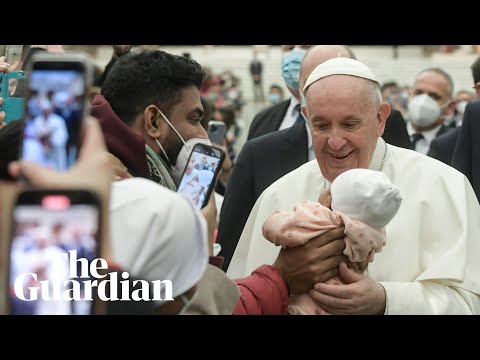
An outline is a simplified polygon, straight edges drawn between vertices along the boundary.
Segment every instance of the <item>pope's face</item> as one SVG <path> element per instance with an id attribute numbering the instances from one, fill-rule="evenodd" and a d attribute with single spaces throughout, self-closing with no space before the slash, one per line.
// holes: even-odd
<path id="1" fill-rule="evenodd" d="M 383 134 L 386 119 L 390 112 L 390 106 L 386 103 L 378 104 L 373 98 L 368 80 L 352 76 L 344 75 L 333 75 L 319 80 L 311 85 L 307 91 L 306 99 L 307 103 L 306 114 L 309 119 L 312 132 L 312 140 L 315 154 L 323 176 L 331 182 L 341 173 L 354 168 L 368 168 L 375 150 L 378 138 Z"/>

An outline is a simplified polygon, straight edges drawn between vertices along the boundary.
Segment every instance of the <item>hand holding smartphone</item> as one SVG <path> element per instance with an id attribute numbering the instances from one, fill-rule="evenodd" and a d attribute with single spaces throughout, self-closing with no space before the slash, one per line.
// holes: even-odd
<path id="1" fill-rule="evenodd" d="M 206 205 L 213 190 L 224 160 L 225 154 L 222 150 L 203 144 L 196 144 L 193 149 L 181 179 L 177 192 L 186 196 L 201 210 Z"/>
<path id="2" fill-rule="evenodd" d="M 21 159 L 35 162 L 57 171 L 64 171 L 69 169 L 76 161 L 79 149 L 80 135 L 83 121 L 88 113 L 86 90 L 91 78 L 91 70 L 87 58 L 82 54 L 63 54 L 39 53 L 34 56 L 28 79 L 28 94 L 25 100 L 25 125 L 21 155 Z"/>
<path id="3" fill-rule="evenodd" d="M 9 314 L 17 314 L 34 315 L 38 314 L 87 315 L 94 313 L 94 302 L 95 290 L 90 292 L 92 300 L 88 299 L 90 290 L 84 280 L 90 280 L 90 263 L 100 255 L 99 240 L 101 232 L 100 201 L 92 192 L 80 190 L 28 190 L 20 193 L 13 210 L 12 219 L 12 232 L 10 237 L 8 274 L 9 282 Z M 64 298 L 65 290 L 72 295 L 76 292 L 80 299 L 68 300 Z M 76 263 L 70 264 L 73 255 L 72 251 L 76 251 Z M 73 270 L 79 278 L 70 278 Z M 55 291 L 60 292 L 60 298 L 54 298 Z M 77 280 L 75 284 L 67 280 Z"/>

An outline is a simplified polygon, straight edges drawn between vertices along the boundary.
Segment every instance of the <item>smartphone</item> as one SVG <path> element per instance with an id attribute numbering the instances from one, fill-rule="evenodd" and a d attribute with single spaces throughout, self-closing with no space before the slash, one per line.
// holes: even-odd
<path id="1" fill-rule="evenodd" d="M 55 170 L 60 171 L 68 170 L 76 161 L 79 150 L 80 135 L 83 122 L 90 109 L 87 101 L 86 90 L 91 82 L 91 65 L 86 56 L 82 54 L 54 54 L 42 52 L 34 55 L 28 73 L 28 89 L 25 101 L 25 124 L 20 158 L 24 160 L 33 161 Z"/>
<path id="2" fill-rule="evenodd" d="M 193 149 L 181 179 L 177 192 L 185 196 L 193 201 L 194 205 L 201 209 L 207 204 L 210 195 L 213 190 L 224 160 L 225 154 L 222 150 L 203 144 L 196 144 Z"/>
<path id="3" fill-rule="evenodd" d="M 24 45 L 6 45 L 5 54 L 5 62 L 6 62 L 11 65 L 15 64 L 16 63 L 14 62 L 21 61 Z"/>
<path id="4" fill-rule="evenodd" d="M 20 193 L 13 208 L 10 242 L 8 253 L 9 313 L 15 315 L 41 315 L 45 314 L 78 315 L 94 314 L 96 287 L 87 289 L 86 281 L 91 280 L 90 263 L 100 255 L 101 211 L 99 198 L 93 192 L 78 190 L 28 190 Z M 64 297 L 67 292 L 73 300 Z"/>
<path id="5" fill-rule="evenodd" d="M 215 121 L 213 120 L 208 122 L 208 135 L 211 142 L 219 145 L 223 145 L 227 131 L 226 125 L 224 122 L 220 121 Z"/>

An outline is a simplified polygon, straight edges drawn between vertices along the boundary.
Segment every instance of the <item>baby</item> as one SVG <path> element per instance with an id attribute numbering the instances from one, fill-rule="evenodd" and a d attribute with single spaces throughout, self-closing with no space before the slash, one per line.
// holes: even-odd
<path id="1" fill-rule="evenodd" d="M 386 244 L 386 236 L 385 227 L 397 213 L 402 199 L 399 192 L 382 172 L 365 169 L 353 169 L 343 173 L 336 178 L 331 185 L 331 210 L 317 202 L 305 201 L 295 206 L 292 212 L 277 211 L 267 219 L 263 226 L 263 234 L 265 238 L 275 244 L 284 247 L 292 247 L 301 245 L 333 228 L 345 226 L 345 249 L 343 253 L 348 257 L 348 267 L 361 274 L 366 270 L 368 263 L 373 261 L 375 253 L 380 252 Z M 307 294 L 290 297 L 289 314 L 329 314 Z M 327 282 L 331 284 L 342 284 L 341 278 L 336 277 Z"/>

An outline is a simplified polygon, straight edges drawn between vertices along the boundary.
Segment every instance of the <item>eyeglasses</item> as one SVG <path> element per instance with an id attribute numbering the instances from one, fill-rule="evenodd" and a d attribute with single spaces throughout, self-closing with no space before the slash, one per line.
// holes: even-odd
<path id="1" fill-rule="evenodd" d="M 477 82 L 473 87 L 474 90 L 478 89 L 476 88 L 480 86 L 480 82 Z"/>

